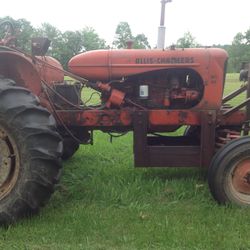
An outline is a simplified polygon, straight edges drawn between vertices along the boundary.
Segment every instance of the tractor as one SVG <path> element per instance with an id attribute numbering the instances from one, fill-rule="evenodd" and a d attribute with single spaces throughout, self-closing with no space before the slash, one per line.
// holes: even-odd
<path id="1" fill-rule="evenodd" d="M 6 20 L 0 26 L 6 33 L 0 41 L 0 217 L 0 224 L 10 224 L 25 216 L 35 214 L 48 201 L 60 176 L 62 159 L 68 159 L 76 152 L 80 144 L 93 144 L 93 131 L 98 130 L 107 133 L 116 133 L 121 134 L 133 131 L 134 163 L 135 167 L 196 167 L 208 171 L 208 184 L 212 195 L 219 204 L 231 203 L 240 206 L 250 206 L 250 139 L 249 135 L 250 105 L 250 89 L 249 70 L 247 79 L 240 88 L 228 95 L 223 97 L 228 56 L 225 50 L 214 48 L 178 48 L 147 50 L 124 49 L 118 50 L 100 50 L 84 52 L 73 57 L 68 63 L 68 71 L 64 70 L 60 63 L 55 59 L 46 55 L 50 42 L 47 38 L 39 37 L 31 39 L 32 53 L 28 54 L 15 46 L 16 40 L 13 25 Z M 100 96 L 100 104 L 94 104 L 84 101 L 82 97 L 87 88 Z M 246 100 L 233 107 L 229 101 L 243 92 L 246 92 Z M 181 128 L 186 129 L 182 135 L 176 136 L 174 132 Z"/>

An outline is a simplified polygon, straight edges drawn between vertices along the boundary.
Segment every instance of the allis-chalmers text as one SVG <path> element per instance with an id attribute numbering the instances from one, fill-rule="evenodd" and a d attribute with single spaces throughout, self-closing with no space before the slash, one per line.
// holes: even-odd
<path id="1" fill-rule="evenodd" d="M 136 64 L 187 64 L 194 63 L 194 58 L 192 57 L 171 57 L 167 58 L 136 58 L 135 61 Z"/>

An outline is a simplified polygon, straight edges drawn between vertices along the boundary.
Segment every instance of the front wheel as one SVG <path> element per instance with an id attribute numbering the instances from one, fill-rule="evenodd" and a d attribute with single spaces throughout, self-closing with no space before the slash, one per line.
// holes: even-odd
<path id="1" fill-rule="evenodd" d="M 29 90 L 15 86 L 14 82 L 8 79 L 0 79 L 0 224 L 10 224 L 25 216 L 34 214 L 47 202 L 54 190 L 54 186 L 57 182 L 60 174 L 62 146 L 61 138 L 56 131 L 56 124 L 54 119 L 48 111 L 40 106 L 38 100 Z"/>
<path id="2" fill-rule="evenodd" d="M 218 202 L 222 204 L 231 203 L 241 206 L 250 206 L 250 137 L 241 137 L 230 142 L 220 149 L 215 155 L 212 161 L 208 171 L 208 182 L 210 190 L 213 196 Z"/>

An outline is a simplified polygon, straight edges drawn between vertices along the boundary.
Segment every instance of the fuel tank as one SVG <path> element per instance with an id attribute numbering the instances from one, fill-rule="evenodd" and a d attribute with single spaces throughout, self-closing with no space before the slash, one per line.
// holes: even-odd
<path id="1" fill-rule="evenodd" d="M 209 63 L 215 63 L 224 68 L 225 62 L 227 59 L 227 54 L 224 50 L 215 48 L 195 48 L 191 49 L 158 50 L 136 50 L 132 49 L 116 50 L 103 50 L 89 51 L 75 56 L 69 61 L 68 66 L 70 72 L 92 81 L 106 81 L 115 80 L 134 75 L 151 71 L 169 68 L 195 68 L 201 66 L 207 67 Z"/>

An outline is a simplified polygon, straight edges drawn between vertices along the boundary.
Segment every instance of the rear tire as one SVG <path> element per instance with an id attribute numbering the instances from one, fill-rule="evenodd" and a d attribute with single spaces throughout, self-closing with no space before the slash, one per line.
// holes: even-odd
<path id="1" fill-rule="evenodd" d="M 54 185 L 58 182 L 60 174 L 61 164 L 62 143 L 61 138 L 56 131 L 56 123 L 53 117 L 45 108 L 41 107 L 37 98 L 27 89 L 15 86 L 14 81 L 7 79 L 0 79 L 0 224 L 10 224 L 25 216 L 34 214 L 47 202 L 54 190 Z"/>
<path id="2" fill-rule="evenodd" d="M 250 137 L 242 137 L 232 141 L 228 143 L 224 146 L 217 152 L 213 158 L 210 166 L 208 172 L 208 182 L 210 190 L 212 195 L 220 204 L 224 204 L 231 203 L 241 206 L 250 206 Z"/>
<path id="3" fill-rule="evenodd" d="M 64 137 L 63 138 L 63 151 L 62 158 L 63 160 L 67 160 L 71 158 L 79 148 L 79 143 L 74 139 L 70 136 L 66 136 Z"/>

